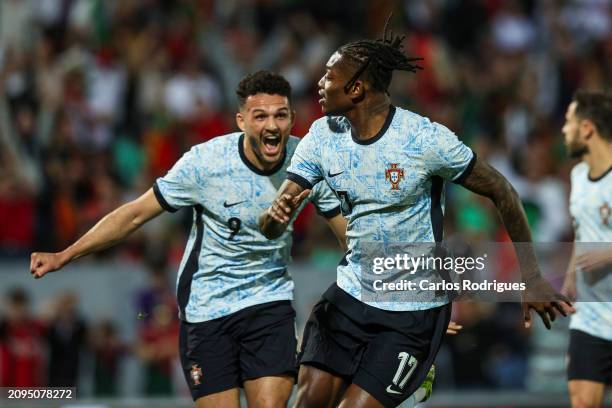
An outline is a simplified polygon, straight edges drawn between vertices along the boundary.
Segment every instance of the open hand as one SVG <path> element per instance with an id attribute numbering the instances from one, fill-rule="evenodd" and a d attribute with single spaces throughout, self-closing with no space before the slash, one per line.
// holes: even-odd
<path id="1" fill-rule="evenodd" d="M 531 309 L 535 310 L 542 320 L 547 329 L 551 329 L 551 321 L 555 320 L 557 313 L 563 316 L 576 312 L 571 302 L 566 296 L 556 292 L 552 287 L 549 282 L 539 277 L 526 282 L 526 289 L 523 298 L 522 305 L 525 325 L 526 329 L 531 327 Z"/>
<path id="2" fill-rule="evenodd" d="M 605 267 L 612 264 L 612 251 L 600 250 L 595 251 L 591 251 L 582 254 L 576 257 L 575 263 L 577 268 L 581 268 L 583 272 L 591 272 L 596 271 Z"/>

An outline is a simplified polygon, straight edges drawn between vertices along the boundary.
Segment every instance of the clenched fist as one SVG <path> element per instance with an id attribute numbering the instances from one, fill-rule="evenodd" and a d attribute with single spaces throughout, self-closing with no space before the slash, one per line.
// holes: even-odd
<path id="1" fill-rule="evenodd" d="M 38 279 L 42 277 L 46 274 L 60 269 L 67 263 L 60 253 L 38 253 L 36 252 L 31 254 L 30 271 L 34 278 Z"/>

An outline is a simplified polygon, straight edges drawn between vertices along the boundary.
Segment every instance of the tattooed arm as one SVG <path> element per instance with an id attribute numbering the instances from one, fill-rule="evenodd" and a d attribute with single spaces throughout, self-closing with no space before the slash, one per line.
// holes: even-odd
<path id="1" fill-rule="evenodd" d="M 495 205 L 508 234 L 513 242 L 518 243 L 531 242 L 532 238 L 527 219 L 519 195 L 506 178 L 482 159 L 477 158 L 472 170 L 461 183 L 464 187 L 475 193 L 489 198 Z M 523 276 L 523 280 L 526 281 L 540 276 L 535 259 L 535 255 L 532 248 L 524 253 L 517 253 L 520 262 L 524 262 L 524 266 L 531 266 L 526 270 L 522 269 Z M 515 245 L 516 249 L 519 250 L 519 246 Z"/>
<path id="2" fill-rule="evenodd" d="M 550 328 L 550 322 L 555 320 L 555 309 L 564 316 L 573 310 L 569 301 L 566 297 L 559 294 L 541 277 L 534 250 L 531 244 L 532 239 L 526 215 L 519 197 L 512 185 L 496 170 L 484 161 L 477 158 L 474 166 L 469 174 L 462 180 L 461 184 L 472 192 L 489 198 L 494 204 L 510 237 L 514 243 L 517 257 L 521 269 L 522 279 L 526 284 L 527 288 L 523 301 L 523 309 L 526 327 L 531 326 L 530 309 L 534 309 L 539 314 L 547 328 Z"/>

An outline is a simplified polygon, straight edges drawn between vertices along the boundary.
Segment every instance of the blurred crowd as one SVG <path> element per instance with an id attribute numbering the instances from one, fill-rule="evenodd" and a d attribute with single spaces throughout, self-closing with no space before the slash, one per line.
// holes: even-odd
<path id="1" fill-rule="evenodd" d="M 127 338 L 119 332 L 116 322 L 106 319 L 89 322 L 80 309 L 78 294 L 68 289 L 44 300 L 42 312 L 35 313 L 29 294 L 22 287 L 13 287 L 4 294 L 2 313 L 0 317 L 0 387 L 76 387 L 79 396 L 116 397 L 123 392 L 121 382 L 125 381 L 126 361 L 130 358 L 138 361 L 140 384 L 133 384 L 139 389 L 134 394 L 152 396 L 169 396 L 177 394 L 175 372 L 178 362 L 178 321 L 173 292 L 170 288 L 165 268 L 160 263 L 150 268 L 148 282 L 132 296 L 133 308 L 138 311 L 138 321 L 134 338 Z"/>
<path id="2" fill-rule="evenodd" d="M 560 131 L 566 106 L 577 88 L 608 90 L 612 89 L 612 5 L 610 0 L 356 0 L 349 2 L 338 0 L 4 0 L 0 2 L 0 257 L 26 256 L 31 250 L 58 250 L 64 248 L 110 210 L 145 191 L 192 145 L 236 129 L 234 89 L 242 76 L 257 69 L 270 69 L 285 75 L 292 84 L 297 118 L 293 133 L 302 137 L 320 113 L 315 87 L 328 57 L 341 44 L 360 37 L 379 38 L 388 12 L 393 11 L 392 30 L 406 34 L 406 53 L 424 58 L 422 72 L 396 74 L 390 90 L 394 103 L 443 123 L 505 175 L 520 193 L 537 242 L 571 241 L 572 235 L 567 205 L 569 168 Z M 462 305 L 456 313 L 466 321 L 466 336 L 451 343 L 456 368 L 475 371 L 470 377 L 457 372 L 454 384 L 465 386 L 525 387 L 528 337 L 513 335 L 505 314 L 515 315 L 512 308 Z M 470 240 L 507 241 L 492 205 L 460 188 L 451 188 L 448 192 L 445 223 L 447 235 L 460 233 Z M 182 252 L 192 214 L 185 213 L 150 224 L 111 254 L 141 259 L 162 252 L 175 264 Z M 323 264 L 337 262 L 334 243 L 309 208 L 296 223 L 296 259 L 312 259 Z M 111 339 L 114 335 L 111 324 L 99 327 L 100 339 Z M 470 364 L 475 355 L 490 356 L 481 366 Z M 164 320 L 163 311 L 149 310 L 148 315 Z M 145 338 L 157 338 L 154 329 Z M 112 364 L 99 369 L 113 371 Z M 40 330 L 52 337 L 48 327 Z M 142 355 L 156 355 L 151 349 Z"/>

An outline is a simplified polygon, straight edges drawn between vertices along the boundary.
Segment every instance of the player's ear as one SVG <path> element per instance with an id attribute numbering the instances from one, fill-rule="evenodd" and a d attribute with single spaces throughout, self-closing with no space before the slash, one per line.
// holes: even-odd
<path id="1" fill-rule="evenodd" d="M 353 83 L 353 85 L 349 88 L 348 92 L 348 96 L 354 101 L 362 101 L 365 96 L 366 89 L 365 88 L 365 82 L 361 80 L 358 80 Z"/>
<path id="2" fill-rule="evenodd" d="M 291 118 L 291 124 L 293 127 L 293 125 L 295 121 L 296 115 L 296 111 L 292 109 L 290 112 Z"/>
<path id="3" fill-rule="evenodd" d="M 595 127 L 592 121 L 587 119 L 583 119 L 580 123 L 580 134 L 583 135 L 584 139 L 586 140 L 590 139 L 593 134 L 595 130 Z"/>
<path id="4" fill-rule="evenodd" d="M 239 110 L 236 114 L 236 123 L 238 127 L 241 131 L 245 131 L 245 119 L 242 112 L 240 111 Z"/>

